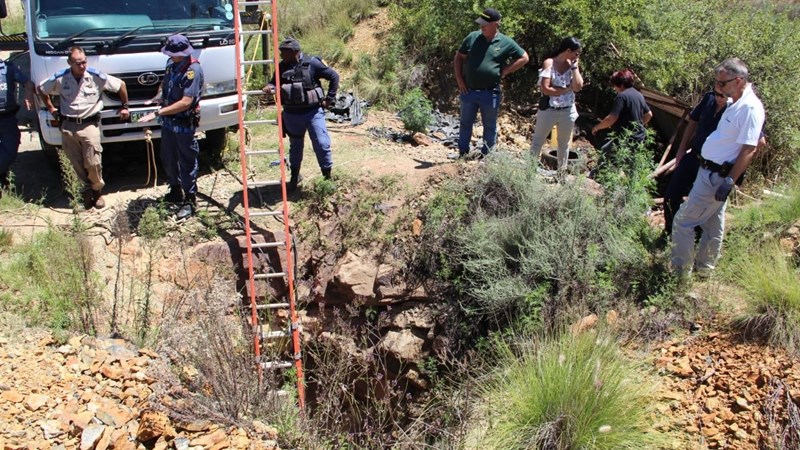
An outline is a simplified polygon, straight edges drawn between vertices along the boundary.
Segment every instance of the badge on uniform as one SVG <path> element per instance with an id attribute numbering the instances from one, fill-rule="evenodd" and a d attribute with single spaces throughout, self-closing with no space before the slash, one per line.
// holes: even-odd
<path id="1" fill-rule="evenodd" d="M 186 75 L 187 79 L 192 80 L 194 79 L 195 75 L 194 71 L 192 70 L 190 70 L 186 72 Z"/>

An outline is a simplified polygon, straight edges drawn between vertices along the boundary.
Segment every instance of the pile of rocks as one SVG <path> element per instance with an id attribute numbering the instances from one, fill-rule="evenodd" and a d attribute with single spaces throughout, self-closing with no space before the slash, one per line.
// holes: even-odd
<path id="1" fill-rule="evenodd" d="M 204 420 L 188 423 L 174 422 L 156 406 L 164 401 L 153 393 L 159 391 L 159 381 L 155 378 L 158 355 L 146 349 L 136 349 L 124 341 L 115 339 L 97 339 L 86 336 L 71 337 L 66 344 L 58 345 L 47 332 L 33 332 L 20 338 L 0 337 L 0 450 L 32 449 L 129 450 L 146 449 L 277 449 L 277 430 L 256 421 L 248 429 L 219 425 Z"/>
<path id="2" fill-rule="evenodd" d="M 682 342 L 667 340 L 659 346 L 655 366 L 662 376 L 663 385 L 660 394 L 663 401 L 659 406 L 664 417 L 678 418 L 675 422 L 661 424 L 664 429 L 686 433 L 696 443 L 712 448 L 755 449 L 769 447 L 776 427 L 786 424 L 771 423 L 771 418 L 785 416 L 785 406 L 772 402 L 776 389 L 786 389 L 788 396 L 795 405 L 800 405 L 800 361 L 780 350 L 738 341 L 736 337 L 725 333 L 714 332 L 701 336 L 694 336 Z M 775 416 L 775 407 L 782 410 Z"/>

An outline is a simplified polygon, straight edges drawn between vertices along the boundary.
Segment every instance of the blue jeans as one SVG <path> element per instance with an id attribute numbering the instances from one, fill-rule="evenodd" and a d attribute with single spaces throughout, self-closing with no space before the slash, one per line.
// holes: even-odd
<path id="1" fill-rule="evenodd" d="M 18 125 L 17 120 L 15 116 L 0 118 L 0 175 L 7 174 L 10 167 L 17 157 L 18 150 L 21 140 L 21 134 Z"/>
<path id="2" fill-rule="evenodd" d="M 461 109 L 460 114 L 460 123 L 458 147 L 460 155 L 468 153 L 474 124 L 475 123 L 478 111 L 480 111 L 483 128 L 483 146 L 481 150 L 482 154 L 486 154 L 496 145 L 497 129 L 497 119 L 502 95 L 499 87 L 491 90 L 470 90 L 465 94 L 460 94 Z"/>
<path id="3" fill-rule="evenodd" d="M 170 186 L 181 186 L 185 194 L 197 194 L 197 184 L 199 145 L 194 136 L 194 131 L 177 133 L 167 126 L 162 126 L 160 153 L 162 163 Z"/>
<path id="4" fill-rule="evenodd" d="M 333 164 L 331 150 L 331 140 L 326 127 L 324 111 L 321 107 L 302 112 L 292 112 L 284 111 L 282 118 L 284 130 L 290 139 L 290 167 L 298 169 L 302 166 L 305 133 L 308 132 L 320 169 L 330 169 Z"/>

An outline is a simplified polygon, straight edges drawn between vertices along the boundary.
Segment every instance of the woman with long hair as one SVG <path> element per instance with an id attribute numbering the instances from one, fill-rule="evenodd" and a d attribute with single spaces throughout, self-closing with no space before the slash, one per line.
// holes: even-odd
<path id="1" fill-rule="evenodd" d="M 556 126 L 558 137 L 557 157 L 559 170 L 564 170 L 567 164 L 568 154 L 568 148 L 576 119 L 578 115 L 575 103 L 575 93 L 582 89 L 584 81 L 579 68 L 579 59 L 581 51 L 581 43 L 574 37 L 567 37 L 562 40 L 558 48 L 551 53 L 543 62 L 539 77 L 539 85 L 543 96 L 548 96 L 541 103 L 536 116 L 535 127 L 531 147 L 531 153 L 534 160 L 538 162 L 543 145 L 551 129 Z"/>

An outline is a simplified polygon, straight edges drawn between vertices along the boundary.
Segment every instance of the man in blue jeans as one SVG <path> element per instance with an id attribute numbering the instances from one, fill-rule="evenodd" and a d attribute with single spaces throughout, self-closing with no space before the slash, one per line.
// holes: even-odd
<path id="1" fill-rule="evenodd" d="M 497 119 L 501 98 L 500 81 L 529 62 L 529 55 L 515 41 L 498 31 L 501 15 L 497 10 L 487 7 L 476 21 L 481 29 L 469 34 L 463 41 L 454 58 L 454 70 L 460 94 L 461 112 L 458 148 L 460 157 L 465 157 L 469 152 L 473 126 L 479 110 L 483 125 L 483 145 L 480 156 L 484 156 L 495 146 L 497 134 Z"/>
<path id="2" fill-rule="evenodd" d="M 324 110 L 334 104 L 339 84 L 339 75 L 335 70 L 328 66 L 318 57 L 302 54 L 299 42 L 292 38 L 287 38 L 279 46 L 281 60 L 279 67 L 281 91 L 283 131 L 290 139 L 290 158 L 291 178 L 286 188 L 290 193 L 296 189 L 300 180 L 300 170 L 303 158 L 304 141 L 307 130 L 323 177 L 330 180 L 333 163 L 331 152 L 331 141 L 326 127 Z M 275 81 L 274 76 L 263 90 L 275 94 Z M 325 94 L 320 83 L 321 78 L 329 81 L 327 94 Z"/>

